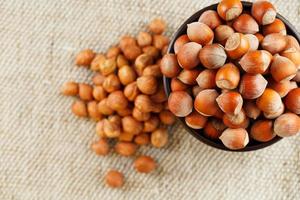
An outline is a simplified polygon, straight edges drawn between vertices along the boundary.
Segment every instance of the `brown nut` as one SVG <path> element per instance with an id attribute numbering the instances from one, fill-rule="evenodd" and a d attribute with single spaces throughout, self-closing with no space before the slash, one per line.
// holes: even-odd
<path id="1" fill-rule="evenodd" d="M 266 86 L 267 86 L 267 82 L 264 77 L 260 74 L 244 74 L 242 77 L 240 84 L 239 91 L 243 98 L 248 99 L 255 99 L 262 95 L 265 90 Z"/>
<path id="2" fill-rule="evenodd" d="M 273 61 L 271 65 L 270 70 L 272 77 L 275 81 L 279 82 L 292 79 L 296 76 L 297 70 L 296 66 L 295 65 L 292 61 L 285 57 L 279 55 L 275 55 Z"/>
<path id="3" fill-rule="evenodd" d="M 284 101 L 285 104 L 287 108 L 288 109 L 294 113 L 298 114 L 299 116 L 300 112 L 300 88 L 294 88 L 296 89 L 292 89 L 287 95 Z"/>
<path id="4" fill-rule="evenodd" d="M 288 49 L 282 52 L 281 55 L 282 56 L 287 58 L 293 62 L 296 66 L 297 69 L 300 70 L 300 50 L 298 50 L 295 48 L 291 48 L 289 49 Z"/>
<path id="5" fill-rule="evenodd" d="M 243 110 L 244 109 L 247 116 L 248 117 L 255 120 L 256 119 L 258 118 L 261 113 L 260 109 L 256 106 L 255 102 L 251 101 L 246 101 L 244 104 Z"/>
<path id="6" fill-rule="evenodd" d="M 129 65 L 129 63 L 127 59 L 126 60 L 125 56 L 120 54 L 121 55 L 118 55 L 116 62 L 118 68 L 121 68 L 122 66 Z"/>
<path id="7" fill-rule="evenodd" d="M 98 121 L 102 119 L 103 117 L 102 115 L 98 110 L 97 102 L 95 101 L 91 101 L 87 103 L 87 109 L 89 117 L 96 121 Z"/>
<path id="8" fill-rule="evenodd" d="M 109 187 L 115 188 L 119 188 L 120 187 L 124 184 L 124 177 L 122 173 L 118 171 L 114 170 L 110 170 L 106 175 L 105 179 L 106 183 Z"/>
<path id="9" fill-rule="evenodd" d="M 97 141 L 93 143 L 92 142 L 91 148 L 95 153 L 95 154 L 104 156 L 108 154 L 110 149 L 109 145 L 106 139 L 102 138 Z"/>
<path id="10" fill-rule="evenodd" d="M 146 112 L 142 112 L 137 108 L 135 106 L 132 112 L 132 115 L 136 120 L 141 121 L 146 121 L 150 119 L 151 115 L 149 112 L 145 113 Z"/>
<path id="11" fill-rule="evenodd" d="M 190 41 L 187 35 L 185 34 L 177 38 L 174 44 L 174 51 L 176 55 L 178 53 L 180 48 L 185 44 L 189 42 L 190 42 Z"/>
<path id="12" fill-rule="evenodd" d="M 136 150 L 137 150 L 137 146 L 133 143 L 127 142 L 118 142 L 115 146 L 115 148 L 114 148 L 117 153 L 123 156 L 133 156 L 131 155 L 135 154 Z"/>
<path id="13" fill-rule="evenodd" d="M 274 113 L 279 110 L 282 105 L 281 97 L 280 96 L 275 90 L 268 88 L 266 88 L 262 95 L 256 100 L 256 103 L 259 109 L 264 112 L 268 114 Z"/>
<path id="14" fill-rule="evenodd" d="M 93 91 L 93 96 L 95 100 L 100 101 L 106 97 L 107 95 L 107 94 L 103 87 L 101 86 L 94 86 Z"/>
<path id="15" fill-rule="evenodd" d="M 227 127 L 232 128 L 247 128 L 248 124 L 249 126 L 249 121 L 246 115 L 244 110 L 240 110 L 242 111 L 240 112 L 235 115 L 227 114 L 223 115 L 223 122 Z"/>
<path id="16" fill-rule="evenodd" d="M 273 33 L 282 33 L 280 34 L 286 35 L 287 32 L 286 29 L 285 25 L 280 19 L 276 18 L 273 23 L 263 26 L 263 35 L 267 35 Z"/>
<path id="17" fill-rule="evenodd" d="M 138 89 L 143 93 L 148 95 L 152 95 L 153 94 L 157 91 L 158 85 L 156 78 L 153 76 L 142 76 L 138 78 L 137 79 L 136 81 Z"/>
<path id="18" fill-rule="evenodd" d="M 154 65 L 150 65 L 146 67 L 143 71 L 142 76 L 148 76 L 161 77 L 162 75 L 161 68 L 160 70 L 160 65 L 156 64 Z"/>
<path id="19" fill-rule="evenodd" d="M 136 79 L 136 75 L 135 70 L 131 67 L 127 65 L 125 65 L 121 67 L 118 71 L 118 76 L 120 81 L 123 85 L 127 85 L 135 81 Z"/>
<path id="20" fill-rule="evenodd" d="M 135 68 L 136 70 L 138 75 L 141 76 L 142 74 L 144 69 L 149 65 L 153 64 L 153 58 L 149 55 L 145 53 L 137 57 L 137 59 L 135 61 Z"/>
<path id="21" fill-rule="evenodd" d="M 165 31 L 166 27 L 166 25 L 165 21 L 160 18 L 156 18 L 154 19 L 150 22 L 148 28 L 149 26 L 149 30 L 153 33 L 157 34 L 161 34 Z"/>
<path id="22" fill-rule="evenodd" d="M 243 104 L 243 99 L 241 95 L 237 92 L 229 91 L 231 92 L 227 92 L 223 93 L 216 98 L 216 101 L 219 107 L 224 113 L 233 115 L 237 115 L 241 111 Z"/>
<path id="23" fill-rule="evenodd" d="M 274 119 L 278 117 L 284 113 L 285 108 L 283 102 L 280 106 L 275 112 L 271 113 L 267 113 L 265 112 L 263 113 L 265 118 L 268 119 Z"/>
<path id="24" fill-rule="evenodd" d="M 168 110 L 164 110 L 159 113 L 159 117 L 161 122 L 166 125 L 170 125 L 174 124 L 176 119 L 174 115 Z"/>
<path id="25" fill-rule="evenodd" d="M 106 119 L 104 119 L 103 126 L 104 133 L 106 137 L 111 138 L 118 138 L 121 133 L 120 118 L 117 116 L 111 116 L 110 118 Z M 117 120 L 117 121 L 115 120 L 116 118 Z"/>
<path id="26" fill-rule="evenodd" d="M 138 145 L 146 145 L 150 143 L 150 138 L 149 134 L 145 133 L 142 133 L 140 134 L 136 136 L 135 135 L 134 142 Z"/>
<path id="27" fill-rule="evenodd" d="M 200 129 L 204 128 L 205 125 L 207 121 L 207 117 L 204 116 L 195 111 L 192 112 L 192 113 L 185 117 L 185 121 L 187 125 L 191 128 L 196 129 Z"/>
<path id="28" fill-rule="evenodd" d="M 272 54 L 274 54 L 282 52 L 286 48 L 287 44 L 287 40 L 285 36 L 279 33 L 273 33 L 265 36 L 261 44 L 261 45 L 263 49 L 268 51 Z"/>
<path id="29" fill-rule="evenodd" d="M 109 48 L 106 54 L 106 57 L 109 58 L 117 58 L 117 57 L 120 53 L 121 52 L 120 48 L 116 46 L 113 46 Z"/>
<path id="30" fill-rule="evenodd" d="M 160 122 L 158 117 L 154 115 L 152 115 L 148 120 L 144 122 L 143 132 L 152 132 L 158 128 Z"/>
<path id="31" fill-rule="evenodd" d="M 133 141 L 134 135 L 132 133 L 122 132 L 121 133 L 118 138 L 119 141 L 128 142 L 129 142 Z"/>
<path id="32" fill-rule="evenodd" d="M 222 22 L 216 11 L 212 10 L 206 10 L 208 11 L 203 12 L 200 17 L 198 21 L 203 23 L 210 27 L 212 29 L 214 29 L 221 24 L 222 24 Z"/>
<path id="33" fill-rule="evenodd" d="M 273 130 L 273 122 L 270 120 L 262 120 L 254 122 L 254 123 L 251 128 L 250 135 L 254 140 L 261 142 L 267 142 L 273 139 L 276 135 Z"/>
<path id="34" fill-rule="evenodd" d="M 137 83 L 135 82 L 133 82 L 129 84 L 125 87 L 124 92 L 124 94 L 129 101 L 134 101 L 135 99 L 139 94 L 139 89 L 138 91 Z"/>
<path id="35" fill-rule="evenodd" d="M 286 44 L 286 49 L 289 49 L 294 48 L 298 51 L 300 51 L 300 46 L 298 41 L 294 36 L 288 35 L 286 37 L 287 46 Z"/>
<path id="36" fill-rule="evenodd" d="M 248 132 L 244 129 L 240 128 L 236 129 L 231 129 L 229 128 L 225 130 L 220 137 L 220 139 L 225 146 L 230 149 L 235 150 L 241 149 L 245 148 L 248 143 L 249 143 L 249 139 Z"/>
<path id="37" fill-rule="evenodd" d="M 102 75 L 106 76 L 110 74 L 114 73 L 114 71 L 115 71 L 117 67 L 115 58 L 108 58 L 110 59 L 106 59 L 101 63 L 100 64 L 100 71 Z"/>
<path id="38" fill-rule="evenodd" d="M 199 57 L 201 64 L 205 67 L 209 69 L 214 69 L 219 68 L 225 64 L 227 57 L 226 53 L 223 47 L 219 44 L 213 44 L 211 45 L 207 45 L 202 48 L 199 53 Z"/>
<path id="39" fill-rule="evenodd" d="M 287 80 L 285 81 L 277 82 L 272 79 L 270 79 L 268 85 L 271 89 L 275 90 L 281 97 L 282 98 L 286 96 L 289 92 L 290 91 L 293 89 L 298 87 L 296 82 Z"/>
<path id="40" fill-rule="evenodd" d="M 238 68 L 233 64 L 231 63 L 227 63 L 217 71 L 216 76 L 216 84 L 219 88 L 224 89 L 230 89 L 228 90 L 234 89 L 238 86 L 240 79 L 240 72 Z"/>
<path id="41" fill-rule="evenodd" d="M 123 52 L 127 46 L 136 46 L 137 44 L 137 42 L 135 38 L 131 36 L 127 35 L 125 35 L 121 37 L 119 44 L 119 45 L 120 48 Z"/>
<path id="42" fill-rule="evenodd" d="M 255 35 L 251 34 L 247 34 L 244 36 L 248 39 L 250 47 L 249 46 L 249 51 L 254 51 L 258 49 L 259 47 L 259 42 L 260 44 L 259 40 Z"/>
<path id="43" fill-rule="evenodd" d="M 166 54 L 162 59 L 160 67 L 162 74 L 166 76 L 167 77 L 172 78 L 177 76 L 181 70 L 180 66 L 178 65 L 177 58 L 175 54 Z"/>
<path id="44" fill-rule="evenodd" d="M 123 117 L 127 116 L 132 115 L 132 107 L 130 106 L 127 107 L 123 109 L 119 110 L 116 111 L 119 116 Z"/>
<path id="45" fill-rule="evenodd" d="M 152 37 L 151 34 L 142 31 L 142 32 L 139 33 L 137 37 L 137 42 L 140 47 L 143 47 L 151 45 L 152 41 Z"/>
<path id="46" fill-rule="evenodd" d="M 241 57 L 249 50 L 250 46 L 250 44 L 246 36 L 240 33 L 233 33 L 227 40 L 225 45 L 225 49 L 228 55 L 231 59 L 237 59 Z"/>
<path id="47" fill-rule="evenodd" d="M 86 49 L 81 51 L 77 54 L 76 59 L 75 61 L 76 65 L 89 66 L 93 60 L 96 55 L 93 51 L 94 50 L 88 49 Z"/>
<path id="48" fill-rule="evenodd" d="M 242 14 L 234 20 L 233 24 L 233 28 L 238 32 L 246 34 L 254 34 L 258 32 L 259 31 L 259 27 L 257 23 L 253 17 L 251 15 L 247 14 Z"/>
<path id="49" fill-rule="evenodd" d="M 177 54 L 177 59 L 180 66 L 185 69 L 191 69 L 196 67 L 200 62 L 198 55 L 199 55 L 200 50 L 202 47 L 201 45 L 195 42 L 189 42 L 185 44 L 179 49 L 179 50 Z"/>
<path id="50" fill-rule="evenodd" d="M 103 74 L 98 73 L 94 75 L 92 79 L 93 84 L 97 86 L 101 86 L 103 83 L 105 79 L 105 76 L 101 75 Z"/>
<path id="51" fill-rule="evenodd" d="M 217 91 L 214 89 L 206 89 L 199 92 L 199 93 L 196 97 L 194 103 L 194 107 L 196 111 L 205 116 L 211 116 L 215 115 L 218 110 L 219 109 L 217 104 L 216 99 L 219 95 Z M 169 103 L 170 110 L 172 111 L 170 105 Z"/>
<path id="52" fill-rule="evenodd" d="M 97 71 L 100 70 L 100 64 L 104 62 L 106 59 L 104 55 L 102 54 L 97 54 L 92 61 L 90 65 L 90 69 L 93 71 Z"/>
<path id="53" fill-rule="evenodd" d="M 216 75 L 217 71 L 212 69 L 206 69 L 201 72 L 200 73 L 196 79 L 197 82 L 199 87 L 202 89 L 212 89 L 216 87 Z"/>
<path id="54" fill-rule="evenodd" d="M 87 107 L 86 106 L 85 102 L 80 100 L 76 100 L 72 105 L 72 109 L 71 107 L 73 113 L 77 116 L 80 117 L 87 117 L 88 115 Z"/>
<path id="55" fill-rule="evenodd" d="M 154 105 L 149 96 L 141 94 L 139 95 L 135 98 L 134 103 L 135 107 L 139 109 L 140 111 L 145 112 L 149 112 L 153 111 Z"/>
<path id="56" fill-rule="evenodd" d="M 103 119 L 101 120 L 98 122 L 97 121 L 96 128 L 96 134 L 101 138 L 105 138 L 106 136 L 104 132 L 104 120 Z"/>
<path id="57" fill-rule="evenodd" d="M 193 108 L 193 102 L 192 98 L 187 92 L 183 91 L 177 91 L 171 93 L 168 99 L 168 105 L 171 112 L 175 115 L 179 117 L 184 117 L 188 115 L 192 112 Z"/>
<path id="58" fill-rule="evenodd" d="M 85 100 L 83 101 L 88 101 L 93 100 L 93 94 L 92 96 L 93 90 L 93 89 L 91 85 L 83 83 L 79 83 L 78 85 L 79 89 L 79 95 L 80 99 Z"/>
<path id="59" fill-rule="evenodd" d="M 98 104 L 98 110 L 101 114 L 106 115 L 110 115 L 114 113 L 114 110 L 108 106 L 108 101 L 107 103 L 108 99 L 106 98 L 102 99 Z"/>
<path id="60" fill-rule="evenodd" d="M 151 133 L 151 143 L 154 147 L 161 148 L 165 146 L 167 144 L 168 140 L 168 133 L 166 129 L 164 128 L 160 128 Z"/>
<path id="61" fill-rule="evenodd" d="M 129 45 L 125 47 L 123 51 L 124 55 L 127 59 L 131 61 L 135 60 L 138 56 L 142 54 L 142 51 L 140 47 L 136 45 Z"/>
<path id="62" fill-rule="evenodd" d="M 134 166 L 136 170 L 137 171 L 141 173 L 149 173 L 154 170 L 155 170 L 156 166 L 156 162 L 149 156 L 139 156 L 134 162 Z"/>
<path id="63" fill-rule="evenodd" d="M 300 117 L 293 113 L 285 113 L 276 119 L 274 123 L 274 130 L 275 134 L 281 137 L 287 137 L 299 134 L 300 130 Z"/>
<path id="64" fill-rule="evenodd" d="M 150 96 L 151 100 L 155 103 L 162 103 L 166 101 L 167 101 L 167 97 L 165 93 L 164 88 L 161 86 L 160 86 L 155 94 L 154 94 Z"/>
<path id="65" fill-rule="evenodd" d="M 177 78 L 183 83 L 189 85 L 194 85 L 198 82 L 196 80 L 201 71 L 197 69 L 187 70 L 185 69 L 181 71 Z"/>
<path id="66" fill-rule="evenodd" d="M 168 37 L 167 37 L 163 35 L 154 35 L 153 38 L 153 46 L 158 49 L 161 50 L 166 46 L 169 44 L 169 40 Z"/>
<path id="67" fill-rule="evenodd" d="M 110 93 L 114 91 L 119 90 L 121 88 L 121 84 L 119 79 L 117 75 L 113 74 L 109 74 L 111 75 L 108 75 L 105 79 L 103 83 L 103 85 L 102 85 L 106 92 Z"/>
<path id="68" fill-rule="evenodd" d="M 204 127 L 204 135 L 210 139 L 214 140 L 218 140 L 222 133 L 226 128 L 226 127 L 223 123 L 223 122 L 217 119 L 213 119 L 209 121 L 208 120 Z"/>
<path id="69" fill-rule="evenodd" d="M 172 92 L 179 91 L 185 91 L 188 87 L 187 85 L 183 83 L 177 78 L 172 78 L 171 83 L 171 90 Z"/>
<path id="70" fill-rule="evenodd" d="M 231 26 L 225 25 L 220 25 L 217 27 L 216 28 L 214 33 L 216 41 L 223 45 L 223 46 L 225 45 L 227 40 L 234 32 L 233 28 L 229 27 Z"/>
<path id="71" fill-rule="evenodd" d="M 63 84 L 61 88 L 61 92 L 63 95 L 70 96 L 76 96 L 78 94 L 79 90 L 78 84 L 75 82 L 67 82 Z"/>
<path id="72" fill-rule="evenodd" d="M 142 51 L 144 51 L 142 52 L 150 56 L 155 59 L 159 57 L 160 56 L 160 52 L 159 49 L 158 49 L 153 46 L 145 46 L 147 47 L 143 47 Z"/>
<path id="73" fill-rule="evenodd" d="M 137 135 L 142 132 L 143 128 L 143 124 L 131 116 L 126 116 L 122 118 L 122 126 L 124 131 L 128 133 L 133 133 L 131 134 Z"/>
<path id="74" fill-rule="evenodd" d="M 190 40 L 204 46 L 208 44 L 211 44 L 214 38 L 214 33 L 211 28 L 207 25 L 203 23 L 199 22 L 193 22 L 187 25 L 187 34 Z"/>
<path id="75" fill-rule="evenodd" d="M 217 11 L 220 17 L 225 20 L 228 21 L 232 20 L 239 16 L 242 13 L 243 9 L 242 2 L 241 4 L 240 0 L 223 0 L 218 4 L 217 9 Z"/>
<path id="76" fill-rule="evenodd" d="M 121 110 L 126 108 L 128 104 L 128 100 L 127 99 L 123 93 L 122 91 L 115 91 L 111 93 L 110 93 L 107 98 L 107 105 L 114 110 Z"/>
<path id="77" fill-rule="evenodd" d="M 271 62 L 272 56 L 270 53 L 264 50 L 257 50 L 253 51 L 249 51 L 243 56 L 239 62 L 239 63 L 243 69 L 245 71 L 248 73 L 257 74 L 261 74 L 265 72 L 269 66 Z"/>
<path id="78" fill-rule="evenodd" d="M 260 25 L 265 25 L 273 23 L 276 18 L 276 10 L 274 6 L 269 2 L 265 0 L 261 1 L 256 1 L 253 3 L 251 13 L 252 15 Z"/>

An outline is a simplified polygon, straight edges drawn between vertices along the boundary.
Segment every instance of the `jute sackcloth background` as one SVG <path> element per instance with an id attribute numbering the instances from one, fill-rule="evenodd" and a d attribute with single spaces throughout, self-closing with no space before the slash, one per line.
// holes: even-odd
<path id="1" fill-rule="evenodd" d="M 169 147 L 159 150 L 144 146 L 141 152 L 152 156 L 160 163 L 157 171 L 147 175 L 135 173 L 132 164 L 134 158 L 124 158 L 114 154 L 106 157 L 97 157 L 89 150 L 89 145 L 95 138 L 94 122 L 74 117 L 69 109 L 73 98 L 62 97 L 59 93 L 60 85 L 69 80 L 90 82 L 92 73 L 83 68 L 79 68 L 74 65 L 74 58 L 77 52 L 84 48 L 91 48 L 99 52 L 104 51 L 124 33 L 135 34 L 155 16 L 162 16 L 169 24 L 169 35 L 171 35 L 186 18 L 199 9 L 215 2 L 207 0 L 133 0 L 32 0 L 0 0 L 0 7 L 0 168 L 0 200 L 70 199 L 74 200 L 95 199 L 111 200 L 116 199 L 235 199 L 300 199 L 300 136 L 285 139 L 271 147 L 259 151 L 247 153 L 232 153 L 216 150 L 197 141 L 178 124 L 172 129 Z M 300 0 L 273 1 L 280 12 L 300 30 Z M 110 167 L 125 172 L 126 182 L 122 189 L 114 190 L 106 187 L 102 178 Z"/>

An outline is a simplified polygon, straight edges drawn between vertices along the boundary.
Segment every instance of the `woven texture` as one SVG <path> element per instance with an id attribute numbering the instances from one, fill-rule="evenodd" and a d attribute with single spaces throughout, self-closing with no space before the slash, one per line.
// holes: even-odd
<path id="1" fill-rule="evenodd" d="M 140 152 L 153 156 L 159 163 L 158 170 L 148 175 L 137 174 L 132 167 L 133 158 L 126 158 L 115 155 L 104 157 L 97 157 L 89 150 L 89 145 L 95 138 L 94 122 L 76 118 L 71 114 L 70 107 L 73 98 L 62 97 L 59 93 L 60 85 L 69 80 L 84 82 L 90 82 L 92 72 L 74 66 L 74 57 L 79 50 L 89 47 L 102 53 L 124 33 L 135 34 L 155 16 L 162 16 L 169 24 L 169 36 L 189 16 L 197 10 L 214 2 L 209 0 L 102 0 L 36 0 L 32 1 L 22 0 L 0 0 L 0 7 L 0 132 L 0 200 L 69 199 L 75 200 L 94 199 L 131 199 L 238 199 L 300 199 L 300 136 L 285 139 L 269 148 L 254 152 L 244 153 L 233 153 L 216 150 L 201 143 L 193 138 L 178 123 L 171 131 L 171 142 L 167 148 L 159 150 L 144 146 Z M 300 30 L 300 0 L 273 1 L 280 12 Z M 124 172 L 126 179 L 124 187 L 118 190 L 107 188 L 102 180 L 108 168 L 113 168 Z"/>

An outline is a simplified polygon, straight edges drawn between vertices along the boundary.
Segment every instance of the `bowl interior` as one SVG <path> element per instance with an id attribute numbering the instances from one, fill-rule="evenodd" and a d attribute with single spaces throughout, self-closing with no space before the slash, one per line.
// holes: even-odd
<path id="1" fill-rule="evenodd" d="M 174 53 L 174 44 L 177 38 L 182 35 L 186 34 L 187 24 L 197 21 L 202 13 L 205 11 L 210 10 L 216 10 L 218 4 L 214 4 L 200 10 L 194 14 L 183 23 L 174 35 L 171 41 L 168 49 L 168 53 Z M 216 141 L 211 140 L 205 137 L 203 133 L 203 129 L 197 130 L 193 129 L 189 127 L 185 124 L 184 118 L 179 118 L 179 119 L 189 133 L 199 140 L 208 145 L 219 149 L 229 151 L 234 151 L 225 147 L 220 140 Z M 252 140 L 250 140 L 248 145 L 243 149 L 239 150 L 233 150 L 236 151 L 248 151 L 257 150 L 271 145 L 277 142 L 283 138 L 276 136 L 275 138 L 268 142 L 263 143 Z M 280 19 L 285 23 L 287 31 L 288 34 L 294 36 L 300 43 L 300 36 L 296 29 L 293 27 L 291 23 L 282 16 L 278 13 L 276 17 Z M 169 96 L 171 91 L 170 86 L 171 79 L 164 76 L 164 85 L 166 94 Z M 243 2 L 242 1 L 244 10 L 249 11 L 251 10 L 252 3 L 250 2 Z"/>

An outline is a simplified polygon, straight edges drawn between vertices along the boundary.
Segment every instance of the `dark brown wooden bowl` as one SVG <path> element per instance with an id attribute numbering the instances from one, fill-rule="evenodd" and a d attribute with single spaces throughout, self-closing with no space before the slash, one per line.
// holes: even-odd
<path id="1" fill-rule="evenodd" d="M 225 147 L 220 140 L 214 141 L 205 137 L 203 133 L 203 129 L 197 130 L 191 128 L 186 125 L 184 118 L 179 118 L 179 120 L 183 125 L 187 131 L 197 139 L 202 142 L 212 147 L 223 150 L 228 151 L 237 151 L 241 152 L 250 151 L 261 149 L 269 146 L 281 140 L 282 138 L 277 136 L 268 142 L 258 142 L 250 139 L 249 143 L 244 149 L 236 150 L 231 150 Z M 182 35 L 186 33 L 187 28 L 187 24 L 198 21 L 200 16 L 204 11 L 211 10 L 217 10 L 217 4 L 213 4 L 200 10 L 187 19 L 180 27 L 173 36 L 168 49 L 168 53 L 174 53 L 174 44 L 177 38 Z M 292 24 L 281 15 L 277 13 L 277 17 L 285 23 L 288 34 L 294 36 L 300 43 L 300 35 Z M 168 97 L 171 91 L 170 86 L 171 79 L 164 76 L 163 78 L 164 84 L 164 89 Z M 251 2 L 242 2 L 244 10 L 249 11 L 251 10 L 252 4 Z"/>

